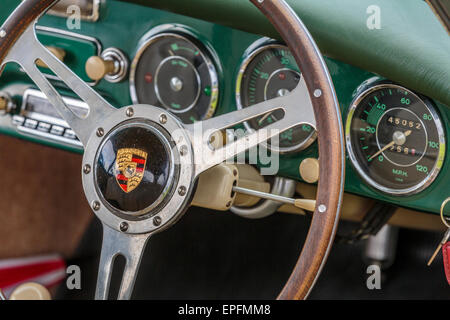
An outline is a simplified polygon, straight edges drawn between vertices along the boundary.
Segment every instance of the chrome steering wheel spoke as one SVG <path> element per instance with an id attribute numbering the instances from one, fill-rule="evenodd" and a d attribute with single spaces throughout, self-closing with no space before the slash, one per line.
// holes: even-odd
<path id="1" fill-rule="evenodd" d="M 197 176 L 206 170 L 278 135 L 282 132 L 300 124 L 306 124 L 316 129 L 316 123 L 311 98 L 308 92 L 304 79 L 302 78 L 297 86 L 290 94 L 269 100 L 232 112 L 206 120 L 189 125 L 184 125 L 190 134 L 194 153 L 195 175 Z M 210 138 L 215 132 L 226 129 L 256 117 L 261 116 L 279 109 L 284 110 L 284 117 L 277 121 L 261 129 L 249 132 L 244 136 L 217 149 L 210 146 Z"/>
<path id="2" fill-rule="evenodd" d="M 74 131 L 81 142 L 86 146 L 88 140 L 94 130 L 99 122 L 117 109 L 112 106 L 48 50 L 41 44 L 37 38 L 35 30 L 35 24 L 31 24 L 8 53 L 3 63 L 14 62 L 20 65 L 33 81 L 46 96 L 58 112 Z M 75 114 L 64 102 L 61 96 L 55 88 L 38 68 L 36 64 L 38 60 L 42 61 L 46 66 L 89 106 L 89 113 L 84 119 Z"/>
<path id="3" fill-rule="evenodd" d="M 148 240 L 152 234 L 130 234 L 122 233 L 111 228 L 103 223 L 103 238 L 96 290 L 95 297 L 96 300 L 108 300 L 111 277 L 113 271 L 114 261 L 117 256 L 122 255 L 126 261 L 117 300 L 126 300 L 130 299 L 142 257 L 144 251 Z"/>

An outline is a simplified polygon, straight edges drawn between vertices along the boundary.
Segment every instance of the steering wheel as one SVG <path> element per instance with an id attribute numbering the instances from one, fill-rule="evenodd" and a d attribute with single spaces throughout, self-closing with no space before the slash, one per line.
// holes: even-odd
<path id="1" fill-rule="evenodd" d="M 61 62 L 36 39 L 35 26 L 37 19 L 57 1 L 53 0 L 24 0 L 0 28 L 0 72 L 9 61 L 19 64 L 45 95 L 78 136 L 85 149 L 81 172 L 85 195 L 93 211 L 103 224 L 103 240 L 95 299 L 107 299 L 114 258 L 121 254 L 126 261 L 118 299 L 130 299 L 144 248 L 150 237 L 176 223 L 186 210 L 192 198 L 198 176 L 206 170 L 296 125 L 307 124 L 316 129 L 318 134 L 320 175 L 315 209 L 308 234 L 297 263 L 278 298 L 283 299 L 302 299 L 308 296 L 325 262 L 332 244 L 339 218 L 343 190 L 344 172 L 344 141 L 339 107 L 331 79 L 320 52 L 305 26 L 284 0 L 250 0 L 271 22 L 289 47 L 303 75 L 297 87 L 290 94 L 193 124 L 184 124 L 165 110 L 149 105 L 132 105 L 117 109 L 112 106 Z M 283 110 L 284 117 L 268 126 L 217 149 L 212 148 L 209 142 L 211 134 L 275 110 Z M 35 65 L 38 60 L 46 64 L 52 72 L 90 106 L 89 114 L 82 119 L 66 105 L 58 92 Z"/>

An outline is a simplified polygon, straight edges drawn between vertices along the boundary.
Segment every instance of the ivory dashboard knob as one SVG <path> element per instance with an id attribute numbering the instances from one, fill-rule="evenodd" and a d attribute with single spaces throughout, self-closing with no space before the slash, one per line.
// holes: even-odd
<path id="1" fill-rule="evenodd" d="M 66 58 L 66 52 L 64 49 L 52 46 L 46 46 L 47 50 L 49 50 L 56 58 L 62 62 L 64 62 L 65 56 Z M 36 62 L 36 65 L 43 68 L 48 68 L 48 67 L 42 60 L 38 59 Z"/>
<path id="2" fill-rule="evenodd" d="M 318 181 L 319 177 L 319 162 L 317 159 L 313 158 L 305 158 L 301 163 L 299 167 L 299 170 L 301 178 L 306 182 L 310 183 L 314 183 Z"/>
<path id="3" fill-rule="evenodd" d="M 51 296 L 48 290 L 43 286 L 37 283 L 24 283 L 15 289 L 10 296 L 9 300 L 51 300 Z"/>
<path id="4" fill-rule="evenodd" d="M 0 112 L 5 111 L 6 111 L 8 104 L 8 102 L 6 98 L 0 96 Z"/>
<path id="5" fill-rule="evenodd" d="M 15 108 L 15 104 L 11 98 L 10 95 L 5 92 L 0 92 L 0 116 L 2 116 L 8 114 Z"/>
<path id="6" fill-rule="evenodd" d="M 112 47 L 106 49 L 98 56 L 93 56 L 89 58 L 86 62 L 85 67 L 86 73 L 92 80 L 97 81 L 104 79 L 112 83 L 116 83 L 122 81 L 127 76 L 129 63 L 127 57 L 124 52 L 117 48 Z"/>
<path id="7" fill-rule="evenodd" d="M 115 61 L 111 59 L 105 59 L 101 57 L 97 56 L 91 56 L 87 61 L 85 67 L 87 75 L 93 80 L 98 81 L 102 79 L 109 74 L 114 74 L 117 70 Z"/>

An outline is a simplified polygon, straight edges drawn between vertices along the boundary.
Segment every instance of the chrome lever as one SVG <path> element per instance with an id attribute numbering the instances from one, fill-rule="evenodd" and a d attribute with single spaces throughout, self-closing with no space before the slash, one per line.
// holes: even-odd
<path id="1" fill-rule="evenodd" d="M 316 200 L 306 199 L 296 199 L 268 193 L 250 189 L 235 186 L 231 189 L 235 192 L 257 197 L 268 200 L 270 200 L 282 203 L 293 205 L 298 208 L 314 212 L 316 204 Z"/>

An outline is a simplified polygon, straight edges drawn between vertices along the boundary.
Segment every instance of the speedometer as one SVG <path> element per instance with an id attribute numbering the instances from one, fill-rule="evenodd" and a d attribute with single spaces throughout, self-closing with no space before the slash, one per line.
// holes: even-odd
<path id="1" fill-rule="evenodd" d="M 431 184 L 436 177 L 444 161 L 445 147 L 445 137 L 443 127 L 437 111 L 431 101 L 424 97 L 420 96 L 405 88 L 394 84 L 383 82 L 371 86 L 356 97 L 349 111 L 346 126 L 346 140 L 349 156 L 354 166 L 362 178 L 373 187 L 388 194 L 404 195 L 417 193 Z"/>

